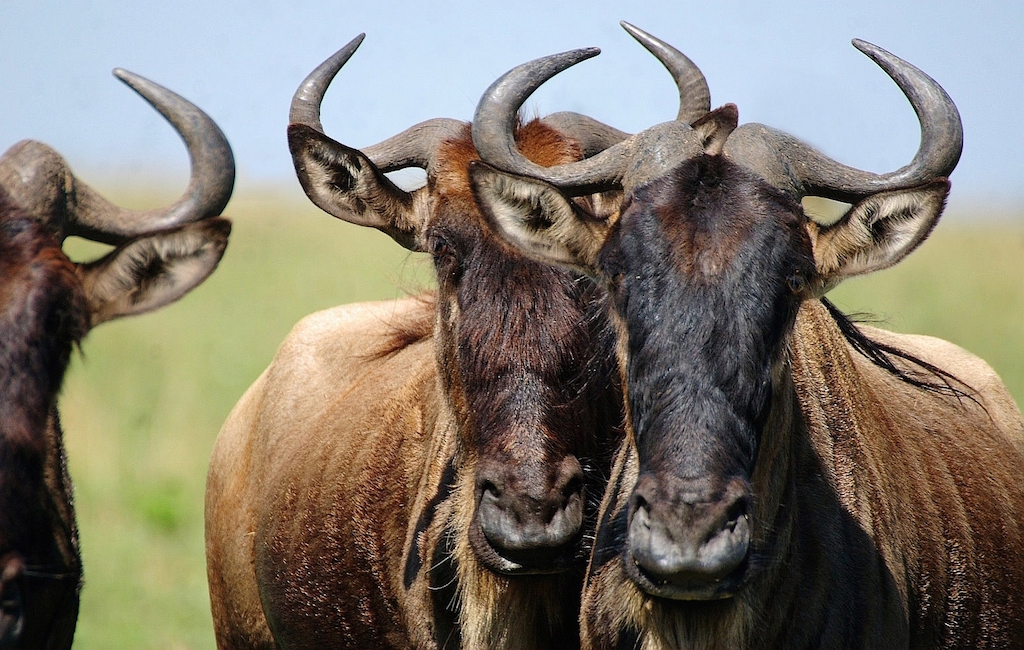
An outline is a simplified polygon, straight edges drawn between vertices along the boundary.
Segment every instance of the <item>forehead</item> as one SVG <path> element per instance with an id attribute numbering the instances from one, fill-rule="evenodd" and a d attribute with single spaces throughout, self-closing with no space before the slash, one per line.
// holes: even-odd
<path id="1" fill-rule="evenodd" d="M 431 212 L 426 221 L 426 231 L 443 235 L 448 242 L 456 246 L 462 259 L 462 272 L 473 277 L 472 285 L 463 281 L 462 290 L 499 297 L 515 294 L 548 294 L 555 299 L 564 298 L 577 299 L 579 294 L 577 274 L 530 258 L 496 234 L 482 213 L 472 192 L 469 177 L 469 164 L 480 159 L 472 141 L 470 124 L 466 124 L 461 135 L 442 144 L 426 188 L 432 196 Z M 538 118 L 517 126 L 515 134 L 519 149 L 532 161 L 545 167 L 576 161 L 583 157 L 583 151 L 577 142 L 563 135 Z M 532 305 L 516 305 L 528 312 Z M 587 198 L 577 200 L 587 202 Z"/>
<path id="2" fill-rule="evenodd" d="M 667 174 L 636 190 L 625 206 L 617 227 L 619 263 L 631 266 L 635 263 L 667 263 L 686 276 L 713 281 L 737 265 L 744 267 L 757 263 L 776 262 L 794 248 L 800 249 L 807 243 L 803 212 L 799 204 L 722 156 L 703 155 L 685 162 Z"/>
<path id="3" fill-rule="evenodd" d="M 431 176 L 428 180 L 428 188 L 435 196 L 458 204 L 465 210 L 474 214 L 482 224 L 483 219 L 475 203 L 469 180 L 469 163 L 481 160 L 472 142 L 471 126 L 467 123 L 459 137 L 444 142 L 440 147 Z M 582 160 L 583 153 L 578 143 L 545 124 L 541 119 L 535 119 L 523 124 L 517 125 L 515 134 L 518 147 L 529 160 L 543 166 L 550 166 Z"/>

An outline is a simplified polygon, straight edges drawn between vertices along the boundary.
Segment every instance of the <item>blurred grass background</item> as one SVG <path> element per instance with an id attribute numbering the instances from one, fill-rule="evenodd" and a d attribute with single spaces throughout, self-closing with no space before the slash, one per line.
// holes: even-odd
<path id="1" fill-rule="evenodd" d="M 86 581 L 76 639 L 76 649 L 205 649 L 214 647 L 206 584 L 203 530 L 203 495 L 208 457 L 221 423 L 240 395 L 270 361 L 278 344 L 298 319 L 313 311 L 352 301 L 393 298 L 429 284 L 429 266 L 421 256 L 409 254 L 381 233 L 336 221 L 307 202 L 283 198 L 292 192 L 236 195 L 226 213 L 235 223 L 228 250 L 216 274 L 181 301 L 155 313 L 105 324 L 89 335 L 65 382 L 60 406 L 76 495 Z M 1024 400 L 1024 220 L 1019 215 L 1001 222 L 946 220 L 916 254 L 895 268 L 842 285 L 829 296 L 845 311 L 869 311 L 883 318 L 883 328 L 932 334 L 952 341 L 987 359 L 1001 374 L 1020 405 Z M 137 192 L 117 199 L 124 204 L 157 205 L 167 194 Z M 78 259 L 97 253 L 94 247 L 71 241 L 68 250 Z"/>

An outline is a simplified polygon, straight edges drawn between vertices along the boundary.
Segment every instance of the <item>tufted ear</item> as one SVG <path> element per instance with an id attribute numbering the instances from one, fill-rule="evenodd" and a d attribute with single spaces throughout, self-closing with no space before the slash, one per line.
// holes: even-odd
<path id="1" fill-rule="evenodd" d="M 137 238 L 117 248 L 99 260 L 79 268 L 91 315 L 91 326 L 122 316 L 137 314 L 156 309 L 177 300 L 206 279 L 217 266 L 225 251 L 231 228 L 230 222 L 222 218 L 210 218 L 195 223 Z"/>
<path id="2" fill-rule="evenodd" d="M 497 232 L 513 245 L 536 259 L 572 267 L 593 275 L 595 259 L 603 244 L 610 226 L 608 221 L 595 218 L 585 213 L 553 186 L 543 181 L 500 171 L 484 163 L 476 162 L 470 164 L 471 183 L 478 205 Z"/>
<path id="3" fill-rule="evenodd" d="M 950 186 L 948 179 L 939 179 L 914 188 L 876 194 L 868 197 L 853 205 L 845 215 L 833 225 L 822 226 L 812 222 L 808 223 L 819 281 L 816 293 L 823 294 L 846 278 L 887 268 L 902 260 L 929 236 L 941 215 Z"/>
<path id="4" fill-rule="evenodd" d="M 380 229 L 408 250 L 418 250 L 416 242 L 418 223 L 415 214 L 413 196 L 397 187 L 359 150 L 345 146 L 305 124 L 296 123 L 288 125 L 288 141 L 298 179 L 307 195 L 316 205 L 333 216 L 355 224 Z"/>

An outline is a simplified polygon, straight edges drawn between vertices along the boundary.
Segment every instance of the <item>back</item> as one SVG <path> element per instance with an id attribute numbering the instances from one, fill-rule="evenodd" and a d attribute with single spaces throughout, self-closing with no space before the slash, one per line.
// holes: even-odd
<path id="1" fill-rule="evenodd" d="M 407 474 L 418 474 L 423 456 L 422 404 L 435 403 L 436 371 L 433 348 L 429 341 L 433 315 L 433 305 L 421 298 L 348 305 L 313 314 L 300 321 L 282 344 L 274 360 L 237 403 L 220 432 L 210 462 L 206 504 L 208 576 L 219 647 L 274 647 L 257 588 L 257 573 L 264 572 L 265 598 L 294 602 L 285 608 L 295 620 L 277 622 L 274 629 L 302 627 L 304 621 L 315 628 L 318 615 L 335 610 L 340 601 L 330 599 L 339 585 L 331 566 L 349 563 L 338 553 L 358 551 L 328 544 L 367 534 L 372 548 L 376 536 L 386 544 L 404 544 L 404 528 L 387 527 L 387 522 L 401 515 L 409 504 L 406 492 L 416 490 L 417 480 L 395 485 L 376 485 L 372 477 L 389 474 L 380 465 L 404 462 Z M 360 506 L 379 504 L 386 517 L 356 517 Z M 257 556 L 254 540 L 259 537 L 261 547 L 273 544 L 273 558 Z M 385 528 L 380 531 L 355 531 L 357 518 Z M 312 563 L 325 569 L 316 575 L 301 571 Z M 362 485 L 358 494 L 343 491 L 345 485 Z M 396 507 L 380 505 L 380 500 L 395 501 Z M 360 592 L 371 594 L 376 588 L 369 584 Z M 365 565 L 353 567 L 355 573 L 369 568 Z M 319 579 L 333 576 L 329 584 Z"/>

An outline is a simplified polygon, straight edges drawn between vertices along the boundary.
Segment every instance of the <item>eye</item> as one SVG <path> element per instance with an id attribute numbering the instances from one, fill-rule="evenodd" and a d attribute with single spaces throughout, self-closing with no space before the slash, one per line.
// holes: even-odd
<path id="1" fill-rule="evenodd" d="M 438 235 L 432 235 L 428 241 L 428 249 L 432 255 L 435 267 L 439 275 L 452 275 L 458 270 L 458 259 L 454 248 L 445 237 Z"/>
<path id="2" fill-rule="evenodd" d="M 613 286 L 621 284 L 622 278 L 626 271 L 624 260 L 617 236 L 613 232 L 613 236 L 609 237 L 602 248 L 597 257 L 597 267 L 599 274 L 605 281 Z"/>
<path id="3" fill-rule="evenodd" d="M 451 248 L 447 240 L 440 236 L 433 236 L 431 243 L 431 253 L 435 258 L 438 257 L 451 254 L 452 252 Z"/>
<path id="4" fill-rule="evenodd" d="M 803 293 L 807 289 L 808 283 L 807 278 L 801 272 L 793 272 L 786 278 L 787 285 L 790 291 L 795 294 Z"/>

